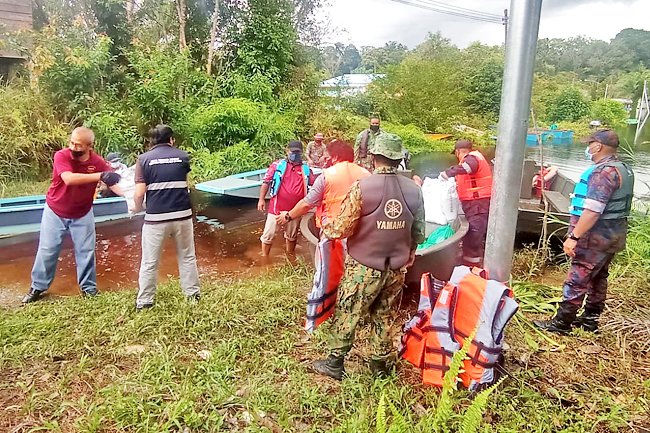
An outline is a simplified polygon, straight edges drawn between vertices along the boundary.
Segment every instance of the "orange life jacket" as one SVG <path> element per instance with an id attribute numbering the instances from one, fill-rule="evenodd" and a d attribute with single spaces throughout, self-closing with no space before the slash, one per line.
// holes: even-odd
<path id="1" fill-rule="evenodd" d="M 550 168 L 544 168 L 541 172 L 535 175 L 533 179 L 533 189 L 535 190 L 535 194 L 537 198 L 541 198 L 542 194 L 542 186 L 543 178 L 550 172 Z M 550 181 L 544 181 L 544 190 L 548 190 L 550 187 Z"/>
<path id="2" fill-rule="evenodd" d="M 489 164 L 483 155 L 477 150 L 473 150 L 466 155 L 461 159 L 460 164 L 464 162 L 466 156 L 471 155 L 477 158 L 479 164 L 476 173 L 472 174 L 461 174 L 455 176 L 459 200 L 466 201 L 491 197 L 492 183 L 492 173 Z"/>
<path id="3" fill-rule="evenodd" d="M 468 389 L 474 390 L 483 385 L 495 383 L 495 368 L 502 355 L 503 330 L 506 324 L 518 309 L 518 304 L 512 297 L 512 291 L 502 283 L 484 279 L 482 269 L 460 266 L 455 268 L 450 280 L 439 292 L 432 310 L 419 311 L 415 318 L 407 323 L 400 351 L 402 357 L 423 370 L 423 383 L 442 386 L 444 375 L 448 369 L 454 352 L 463 346 L 466 337 L 476 332 L 468 352 L 469 359 L 464 361 L 463 370 L 459 377 Z M 437 296 L 431 289 L 431 277 L 425 273 L 421 280 L 421 306 L 431 305 L 431 295 Z M 430 297 L 423 301 L 422 297 Z"/>
<path id="4" fill-rule="evenodd" d="M 316 224 L 318 228 L 322 227 L 322 220 L 324 216 L 329 222 L 337 217 L 343 200 L 353 183 L 364 177 L 370 176 L 370 172 L 357 164 L 346 161 L 342 161 L 324 170 L 323 175 L 325 178 L 326 185 L 322 204 L 316 209 Z"/>

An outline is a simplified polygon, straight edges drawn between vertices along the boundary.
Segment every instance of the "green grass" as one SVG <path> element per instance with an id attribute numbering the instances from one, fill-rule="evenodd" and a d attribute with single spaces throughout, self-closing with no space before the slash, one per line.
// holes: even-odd
<path id="1" fill-rule="evenodd" d="M 423 386 L 417 370 L 402 362 L 388 379 L 373 378 L 362 358 L 368 353 L 366 329 L 357 331 L 358 344 L 346 363 L 351 376 L 340 383 L 310 373 L 309 362 L 327 354 L 327 329 L 321 329 L 308 341 L 302 330 L 306 295 L 313 271 L 303 266 L 282 268 L 248 281 L 224 281 L 204 282 L 200 304 L 191 306 L 184 298 L 176 280 L 160 286 L 154 308 L 137 314 L 134 308 L 135 291 L 104 293 L 96 298 L 63 298 L 41 301 L 19 309 L 0 309 L 0 431 L 10 431 L 20 425 L 19 431 L 140 432 L 189 431 L 194 432 L 231 431 L 272 432 L 291 431 L 373 432 L 376 427 L 378 406 L 383 394 L 414 432 L 424 417 L 434 416 L 440 393 L 437 389 Z M 518 325 L 510 326 L 508 337 L 510 378 L 491 394 L 481 431 L 519 432 L 594 431 L 625 431 L 650 400 L 650 381 L 630 372 L 607 371 L 611 375 L 621 375 L 612 383 L 585 376 L 584 381 L 568 382 L 553 368 L 575 354 L 544 351 L 544 340 L 531 333 L 538 347 L 530 349 Z M 462 415 L 470 401 L 467 391 L 457 390 L 451 397 L 454 410 L 448 423 L 449 431 L 460 431 Z"/>
<path id="2" fill-rule="evenodd" d="M 0 181 L 0 199 L 14 197 L 38 195 L 44 195 L 49 187 L 51 180 L 50 179 L 42 181 Z"/>

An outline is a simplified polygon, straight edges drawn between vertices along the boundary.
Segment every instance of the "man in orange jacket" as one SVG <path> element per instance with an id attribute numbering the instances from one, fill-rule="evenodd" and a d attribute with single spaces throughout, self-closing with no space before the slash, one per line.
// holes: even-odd
<path id="1" fill-rule="evenodd" d="M 369 171 L 353 162 L 354 152 L 350 146 L 342 141 L 335 140 L 327 145 L 327 150 L 332 166 L 323 171 L 323 175 L 318 177 L 306 197 L 298 202 L 290 211 L 282 211 L 276 218 L 278 224 L 283 224 L 305 215 L 312 207 L 317 207 L 316 218 L 317 227 L 323 227 L 337 216 L 342 202 L 352 184 L 362 178 L 371 175 Z M 319 325 L 330 317 L 334 309 L 337 289 L 343 273 L 343 265 L 346 253 L 346 248 L 343 240 L 331 240 L 323 237 L 319 242 L 316 252 L 315 263 L 316 270 L 312 292 L 308 296 L 307 317 L 305 328 L 310 333 Z"/>
<path id="2" fill-rule="evenodd" d="M 470 140 L 461 139 L 456 142 L 452 153 L 458 158 L 459 164 L 448 169 L 440 174 L 441 179 L 447 179 L 455 176 L 459 200 L 469 224 L 469 230 L 463 241 L 463 264 L 470 266 L 482 266 L 484 253 L 492 186 L 492 174 L 489 164 L 484 156 L 477 150 L 473 149 L 473 144 Z"/>

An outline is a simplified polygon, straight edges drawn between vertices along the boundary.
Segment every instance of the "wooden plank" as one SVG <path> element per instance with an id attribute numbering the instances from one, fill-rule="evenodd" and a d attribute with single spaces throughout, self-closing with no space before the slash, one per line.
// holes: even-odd
<path id="1" fill-rule="evenodd" d="M 4 4 L 17 5 L 24 5 L 30 8 L 31 8 L 31 1 L 23 0 L 0 0 L 0 5 Z"/>
<path id="2" fill-rule="evenodd" d="M 32 22 L 32 17 L 31 13 L 26 13 L 28 14 L 23 13 L 9 12 L 3 12 L 2 15 L 2 19 L 1 17 L 0 22 L 5 23 L 12 22 L 10 21 L 15 21 L 24 22 L 22 21 Z"/>
<path id="3" fill-rule="evenodd" d="M 27 16 L 31 19 L 32 11 L 30 7 L 22 5 L 18 5 L 0 4 L 0 15 L 4 21 L 5 13 L 14 13 Z"/>
<path id="4" fill-rule="evenodd" d="M 570 203 L 571 203 L 570 199 L 566 197 L 559 192 L 555 191 L 544 191 L 544 194 L 548 200 L 550 205 L 558 212 L 565 213 L 569 212 Z"/>

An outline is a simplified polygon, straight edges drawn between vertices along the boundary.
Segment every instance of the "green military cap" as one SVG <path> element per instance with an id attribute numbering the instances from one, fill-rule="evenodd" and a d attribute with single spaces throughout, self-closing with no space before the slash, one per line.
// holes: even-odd
<path id="1" fill-rule="evenodd" d="M 381 155 L 392 160 L 400 160 L 403 158 L 402 147 L 402 139 L 398 135 L 390 133 L 380 133 L 376 138 L 373 146 L 369 153 L 376 155 Z"/>

